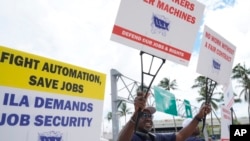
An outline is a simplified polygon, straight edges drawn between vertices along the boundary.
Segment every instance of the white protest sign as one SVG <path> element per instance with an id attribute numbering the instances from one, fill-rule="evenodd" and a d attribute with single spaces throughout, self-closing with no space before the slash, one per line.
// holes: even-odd
<path id="1" fill-rule="evenodd" d="M 225 87 L 224 92 L 224 105 L 228 108 L 230 109 L 233 105 L 234 103 L 234 93 L 232 85 L 232 84 L 231 80 L 230 82 L 227 86 L 223 86 Z"/>
<path id="2" fill-rule="evenodd" d="M 231 118 L 232 113 L 231 113 L 230 109 L 234 103 L 234 97 L 232 85 L 232 84 L 231 80 L 230 83 L 226 86 L 224 86 L 224 104 L 221 109 L 222 112 L 220 113 L 222 114 L 221 119 L 221 141 L 229 141 L 230 136 L 229 133 L 229 127 L 232 123 L 232 116 Z"/>
<path id="3" fill-rule="evenodd" d="M 94 141 L 100 140 L 101 130 L 102 114 L 106 76 L 105 74 L 53 60 L 23 52 L 0 46 L 0 112 L 0 134 L 1 132 L 0 140 L 5 141 L 81 141 L 85 140 Z"/>
<path id="4" fill-rule="evenodd" d="M 221 111 L 221 141 L 229 141 L 230 134 L 229 133 L 230 129 L 230 125 L 232 124 L 231 116 L 231 112 L 229 108 L 225 106 L 222 106 Z"/>
<path id="5" fill-rule="evenodd" d="M 199 55 L 197 68 L 197 72 L 211 79 L 212 79 L 218 83 L 224 85 L 228 85 L 229 79 L 232 71 L 232 67 L 235 54 L 236 47 L 229 42 L 214 31 L 207 26 L 205 26 L 204 29 L 203 35 L 202 42 Z"/>
<path id="6" fill-rule="evenodd" d="M 199 29 L 205 6 L 202 4 L 194 0 L 184 1 L 162 0 L 121 0 L 119 9 L 113 29 L 111 37 L 111 40 L 115 41 L 134 48 L 154 55 L 162 58 L 170 60 L 183 65 L 188 65 L 191 55 L 196 37 Z"/>

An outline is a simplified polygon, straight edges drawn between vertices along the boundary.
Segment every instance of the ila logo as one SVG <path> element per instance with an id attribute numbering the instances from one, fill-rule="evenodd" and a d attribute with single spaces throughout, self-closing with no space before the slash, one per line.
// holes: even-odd
<path id="1" fill-rule="evenodd" d="M 152 22 L 151 26 L 152 26 L 151 32 L 154 34 L 156 34 L 157 33 L 163 35 L 161 36 L 166 36 L 167 31 L 169 31 L 169 28 L 170 22 L 166 17 L 154 14 L 153 13 Z"/>
<path id="2" fill-rule="evenodd" d="M 39 141 L 63 141 L 62 138 L 62 133 L 54 131 L 49 131 L 51 132 L 47 132 L 41 133 L 39 135 Z"/>

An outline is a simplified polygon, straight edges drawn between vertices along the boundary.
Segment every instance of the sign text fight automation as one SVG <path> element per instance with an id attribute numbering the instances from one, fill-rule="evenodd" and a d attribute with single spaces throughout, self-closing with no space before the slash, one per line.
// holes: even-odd
<path id="1" fill-rule="evenodd" d="M 37 70 L 37 69 L 41 69 L 41 71 L 53 74 L 60 75 L 65 76 L 63 77 L 68 77 L 81 80 L 99 84 L 101 85 L 100 76 L 86 72 L 77 70 L 77 69 L 70 68 L 55 64 L 53 64 L 46 62 L 44 62 L 40 68 L 41 63 L 40 60 L 35 59 L 21 56 L 22 55 L 17 55 L 6 52 L 1 52 L 0 62 L 9 64 L 21 67 Z M 30 75 L 28 84 L 32 86 L 35 86 L 48 88 L 57 89 L 75 92 L 79 93 L 83 93 L 84 91 L 84 86 L 81 84 L 76 84 L 78 83 L 63 81 L 60 85 L 59 80 L 50 78 L 36 76 L 34 75 Z"/>

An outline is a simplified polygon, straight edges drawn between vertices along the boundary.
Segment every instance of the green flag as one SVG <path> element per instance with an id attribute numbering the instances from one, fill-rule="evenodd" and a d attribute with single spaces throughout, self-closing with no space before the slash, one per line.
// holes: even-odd
<path id="1" fill-rule="evenodd" d="M 176 100 L 174 94 L 173 94 L 166 90 L 162 89 L 158 87 L 154 87 L 154 91 L 156 107 L 156 110 L 162 112 L 173 115 L 177 116 L 177 111 Z"/>
<path id="2" fill-rule="evenodd" d="M 189 101 L 184 99 L 185 109 L 187 119 L 188 118 L 192 118 L 192 113 L 191 106 Z"/>

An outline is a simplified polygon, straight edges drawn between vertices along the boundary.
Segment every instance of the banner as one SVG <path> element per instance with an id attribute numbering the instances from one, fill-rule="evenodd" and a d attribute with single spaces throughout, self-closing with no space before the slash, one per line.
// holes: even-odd
<path id="1" fill-rule="evenodd" d="M 174 94 L 173 94 L 166 90 L 164 90 L 158 87 L 154 87 L 155 102 L 156 106 L 156 110 L 161 112 L 166 113 L 168 114 L 177 116 L 178 115 L 177 110 L 176 100 Z"/>
<path id="2" fill-rule="evenodd" d="M 102 114 L 106 76 L 105 74 L 84 68 L 79 67 L 42 57 L 12 49 L 0 46 L 0 127 L 0 141 L 79 141 L 88 140 L 95 141 L 100 140 L 102 118 Z"/>
<path id="3" fill-rule="evenodd" d="M 232 84 L 231 80 L 227 86 L 224 86 L 224 106 L 222 106 L 221 111 L 222 111 L 221 122 L 221 141 L 225 141 L 227 140 L 229 141 L 230 136 L 229 131 L 229 127 L 232 123 L 232 110 L 231 112 L 230 107 L 231 109 L 234 103 L 234 94 L 232 86 Z"/>
<path id="4" fill-rule="evenodd" d="M 229 132 L 230 134 L 230 126 L 232 123 L 231 113 L 229 108 L 225 106 L 222 106 L 221 111 L 221 141 L 229 141 L 230 136 Z"/>
<path id="5" fill-rule="evenodd" d="M 226 107 L 230 109 L 233 105 L 234 103 L 234 93 L 231 80 L 230 79 L 230 84 L 229 82 L 228 86 L 223 86 L 225 87 L 224 92 L 224 103 Z"/>
<path id="6" fill-rule="evenodd" d="M 196 71 L 202 75 L 203 75 L 213 80 L 222 85 L 228 85 L 229 80 L 231 75 L 232 69 L 236 48 L 236 47 L 217 33 L 205 25 L 204 28 L 201 47 L 199 55 L 197 69 Z"/>
<path id="7" fill-rule="evenodd" d="M 111 40 L 148 53 L 159 57 L 165 59 L 170 60 L 183 65 L 187 66 L 190 60 L 196 38 L 197 37 L 203 14 L 205 7 L 206 6 L 202 4 L 195 0 L 176 1 L 170 0 L 121 0 L 120 6 L 118 12 L 114 26 L 112 31 Z"/>

